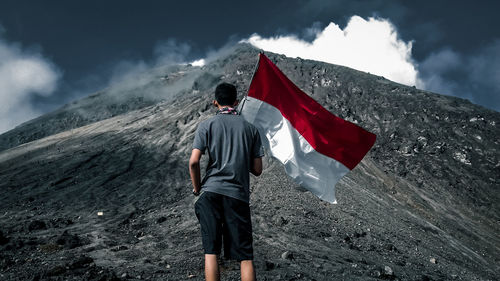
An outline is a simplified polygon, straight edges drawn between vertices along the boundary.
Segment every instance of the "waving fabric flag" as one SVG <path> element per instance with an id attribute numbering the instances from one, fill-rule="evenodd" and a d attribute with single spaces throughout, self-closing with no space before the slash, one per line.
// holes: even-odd
<path id="1" fill-rule="evenodd" d="M 294 179 L 297 183 L 310 191 L 321 199 L 336 204 L 335 191 L 335 185 L 341 178 L 358 164 L 374 144 L 376 136 L 352 123 L 335 116 L 302 91 L 287 78 L 262 52 L 259 58 L 259 62 L 250 86 L 247 97 L 241 104 L 241 115 L 249 122 L 257 127 L 267 150 L 284 165 L 286 173 Z"/>

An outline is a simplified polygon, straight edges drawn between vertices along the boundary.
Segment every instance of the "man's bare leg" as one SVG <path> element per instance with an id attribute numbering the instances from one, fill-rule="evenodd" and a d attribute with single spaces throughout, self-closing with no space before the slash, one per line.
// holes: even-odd
<path id="1" fill-rule="evenodd" d="M 252 260 L 242 260 L 240 264 L 241 276 L 241 280 L 244 281 L 255 281 L 256 279 L 256 277 L 253 262 Z"/>
<path id="2" fill-rule="evenodd" d="M 219 267 L 218 262 L 217 255 L 213 254 L 205 254 L 205 277 L 206 281 L 218 281 L 220 280 L 219 271 Z"/>

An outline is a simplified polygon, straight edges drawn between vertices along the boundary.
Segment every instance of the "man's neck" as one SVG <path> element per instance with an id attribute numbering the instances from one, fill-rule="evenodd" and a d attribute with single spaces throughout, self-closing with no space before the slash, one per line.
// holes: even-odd
<path id="1" fill-rule="evenodd" d="M 218 109 L 217 114 L 227 114 L 236 115 L 238 114 L 236 110 L 233 106 L 218 106 Z"/>
<path id="2" fill-rule="evenodd" d="M 219 104 L 218 109 L 220 110 L 224 108 L 233 109 L 234 109 L 234 106 L 227 106 L 229 105 L 220 106 Z"/>

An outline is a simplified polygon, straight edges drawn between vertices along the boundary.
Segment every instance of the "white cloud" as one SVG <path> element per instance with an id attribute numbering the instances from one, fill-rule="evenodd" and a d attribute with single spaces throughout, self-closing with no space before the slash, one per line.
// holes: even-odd
<path id="1" fill-rule="evenodd" d="M 154 50 L 155 63 L 157 66 L 175 64 L 179 64 L 186 63 L 186 58 L 191 51 L 191 46 L 184 42 L 180 42 L 174 39 L 169 39 L 167 40 L 158 42 L 155 47 Z"/>
<path id="2" fill-rule="evenodd" d="M 44 58 L 38 53 L 31 53 L 22 49 L 21 45 L 9 43 L 0 38 L 0 133 L 7 131 L 19 124 L 35 117 L 42 113 L 31 105 L 30 99 L 36 94 L 44 96 L 49 96 L 55 91 L 60 74 L 56 67 L 48 60 Z"/>
<path id="3" fill-rule="evenodd" d="M 422 78 L 425 82 L 425 89 L 435 92 L 443 94 L 451 95 L 460 89 L 460 85 L 452 79 L 447 79 L 446 75 L 450 72 L 460 68 L 460 66 L 464 64 L 462 56 L 451 49 L 447 48 L 437 52 L 431 53 L 419 66 L 420 73 Z"/>
<path id="4" fill-rule="evenodd" d="M 470 73 L 472 82 L 482 85 L 488 86 L 494 90 L 497 94 L 497 100 L 500 89 L 500 38 L 490 44 L 480 49 L 478 53 L 472 56 L 469 63 L 470 67 Z"/>
<path id="5" fill-rule="evenodd" d="M 125 93 L 141 89 L 141 94 L 145 96 L 160 98 L 164 98 L 167 91 L 166 87 L 161 88 L 147 89 L 142 88 L 150 83 L 153 79 L 157 79 L 157 74 L 154 70 L 160 71 L 166 67 L 176 65 L 184 65 L 188 63 L 187 61 L 191 51 L 191 45 L 172 38 L 157 42 L 153 50 L 153 57 L 150 61 L 140 60 L 124 60 L 120 61 L 113 66 L 111 75 L 107 83 L 108 93 L 117 98 L 126 97 Z M 203 63 L 203 59 L 192 62 L 198 64 Z"/>
<path id="6" fill-rule="evenodd" d="M 196 66 L 201 67 L 205 65 L 205 59 L 200 59 L 196 60 L 190 63 L 192 66 Z"/>
<path id="7" fill-rule="evenodd" d="M 422 78 L 425 82 L 425 89 L 435 92 L 459 97 L 468 99 L 473 102 L 498 111 L 500 107 L 500 73 L 500 39 L 497 39 L 485 46 L 481 46 L 469 54 L 460 53 L 454 50 L 450 47 L 446 47 L 429 55 L 419 66 L 420 73 Z"/>
<path id="8" fill-rule="evenodd" d="M 324 30 L 316 29 L 316 35 L 312 43 L 302 40 L 293 35 L 264 38 L 255 34 L 245 41 L 250 43 L 259 48 L 269 51 L 284 54 L 291 57 L 298 57 L 322 61 L 345 66 L 383 76 L 391 80 L 408 85 L 424 86 L 418 77 L 418 72 L 411 54 L 412 42 L 405 42 L 400 39 L 394 25 L 387 19 L 372 18 L 364 19 L 358 16 L 353 16 L 343 30 L 336 24 L 332 22 Z M 314 27 L 307 32 L 315 31 Z"/>

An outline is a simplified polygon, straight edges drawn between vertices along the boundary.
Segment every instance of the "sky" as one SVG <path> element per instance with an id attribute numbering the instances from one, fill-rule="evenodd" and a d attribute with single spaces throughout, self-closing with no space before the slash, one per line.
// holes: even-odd
<path id="1" fill-rule="evenodd" d="M 121 77 L 131 68 L 145 69 L 161 64 L 189 62 L 201 59 L 216 51 L 241 41 L 245 41 L 269 51 L 343 65 L 382 76 L 393 81 L 430 91 L 462 98 L 496 111 L 500 111 L 500 29 L 496 15 L 500 7 L 500 1 L 396 1 L 386 0 L 366 1 L 356 0 L 322 1 L 316 0 L 254 1 L 134 1 L 130 0 L 112 1 L 67 1 L 54 0 L 50 1 L 0 0 L 0 134 L 19 124 L 104 88 Z"/>

